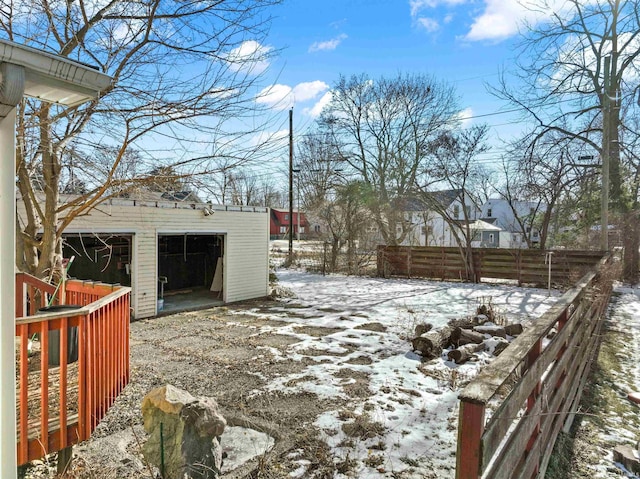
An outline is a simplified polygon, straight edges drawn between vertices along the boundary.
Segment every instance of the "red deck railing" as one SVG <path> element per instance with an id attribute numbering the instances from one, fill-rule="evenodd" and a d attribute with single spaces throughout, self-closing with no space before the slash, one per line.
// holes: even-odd
<path id="1" fill-rule="evenodd" d="M 555 442 L 561 429 L 567 431 L 577 411 L 581 396 L 599 341 L 599 332 L 611 291 L 611 279 L 604 274 L 607 257 L 558 300 L 555 305 L 514 341 L 460 393 L 456 479 L 528 479 L 544 476 Z M 557 332 L 551 340 L 546 337 L 554 327 Z"/>
<path id="2" fill-rule="evenodd" d="M 16 274 L 16 313 L 17 417 L 17 445 L 19 465 L 66 448 L 88 438 L 129 380 L 129 348 L 130 288 L 73 280 L 66 282 L 63 291 L 58 293 L 64 299 L 63 304 L 78 305 L 77 309 L 36 314 L 39 308 L 47 305 L 56 288 L 28 274 Z M 49 357 L 51 341 L 53 354 L 59 350 L 59 357 Z M 74 357 L 77 345 L 77 362 Z M 30 350 L 29 343 L 36 345 Z"/>

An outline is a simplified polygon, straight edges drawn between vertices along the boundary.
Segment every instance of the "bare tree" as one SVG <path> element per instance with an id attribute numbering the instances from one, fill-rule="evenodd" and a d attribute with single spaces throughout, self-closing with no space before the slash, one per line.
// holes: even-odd
<path id="1" fill-rule="evenodd" d="M 517 76 L 517 86 L 510 88 L 505 77 L 494 92 L 521 108 L 538 124 L 537 134 L 541 138 L 551 132 L 557 132 L 571 139 L 579 140 L 591 148 L 597 157 L 602 158 L 604 184 L 609 184 L 609 201 L 603 200 L 607 205 L 601 215 L 601 221 L 608 232 L 610 208 L 613 213 L 613 222 L 621 222 L 619 218 L 627 214 L 635 201 L 630 195 L 634 188 L 626 179 L 635 175 L 625 175 L 623 166 L 633 154 L 628 147 L 638 133 L 626 125 L 625 113 L 637 107 L 635 101 L 640 63 L 640 3 L 634 0 L 601 0 L 589 2 L 566 0 L 554 14 L 550 21 L 541 23 L 539 27 L 530 27 L 521 47 L 519 58 L 527 60 L 518 62 L 515 68 L 510 68 Z M 635 234 L 634 244 L 626 251 L 629 262 L 626 269 L 637 272 L 636 258 L 639 240 Z M 558 7 L 557 2 L 543 1 L 532 7 L 548 13 Z"/>
<path id="2" fill-rule="evenodd" d="M 243 129 L 241 119 L 250 114 L 255 125 L 255 83 L 274 51 L 262 45 L 269 25 L 267 8 L 279 0 L 207 0 L 196 2 L 173 0 L 109 0 L 102 2 L 79 0 L 63 3 L 51 0 L 9 0 L 0 20 L 0 28 L 7 38 L 71 59 L 87 63 L 112 76 L 115 80 L 97 99 L 80 107 L 63 108 L 31 100 L 25 101 L 18 109 L 17 131 L 18 135 L 17 172 L 19 193 L 26 208 L 26 216 L 20 219 L 18 239 L 18 267 L 41 277 L 52 276 L 61 263 L 61 234 L 74 218 L 89 211 L 110 195 L 116 195 L 136 183 L 146 183 L 151 177 L 141 174 L 156 165 L 173 166 L 176 179 L 211 171 L 210 158 L 224 157 L 241 164 L 262 148 L 261 142 L 238 140 L 255 133 L 255 127 Z M 111 152 L 108 161 L 81 178 L 85 185 L 74 200 L 61 202 L 59 195 L 66 157 L 85 158 L 88 166 L 106 150 Z M 140 152 L 147 165 L 133 172 L 122 167 L 132 147 Z M 41 176 L 44 187 L 39 191 L 35 179 Z"/>
<path id="3" fill-rule="evenodd" d="M 519 232 L 529 248 L 546 249 L 552 221 L 556 212 L 555 210 L 562 197 L 567 194 L 580 178 L 586 175 L 593 175 L 593 168 L 589 169 L 587 164 L 580 165 L 579 155 L 584 151 L 583 144 L 556 131 L 549 131 L 545 136 L 526 135 L 512 142 L 507 153 L 508 159 L 503 160 L 504 186 L 498 190 L 501 197 L 507 201 Z M 537 241 L 532 237 L 538 233 Z"/>
<path id="4" fill-rule="evenodd" d="M 399 75 L 393 78 L 371 79 L 365 75 L 347 77 L 341 77 L 334 88 L 332 100 L 321 115 L 320 125 L 330 135 L 337 148 L 339 158 L 359 177 L 361 185 L 359 189 L 385 244 L 393 245 L 400 244 L 411 230 L 411 225 L 401 207 L 414 188 L 416 180 L 429 158 L 430 143 L 442 132 L 452 127 L 457 110 L 457 99 L 453 89 L 429 76 L 419 75 Z"/>
<path id="5" fill-rule="evenodd" d="M 568 0 L 560 10 L 553 14 L 551 21 L 542 23 L 540 27 L 530 27 L 521 45 L 521 54 L 515 68 L 509 68 L 518 78 L 517 87 L 509 88 L 508 79 L 503 77 L 500 87 L 493 89 L 495 93 L 520 107 L 538 123 L 537 136 L 542 138 L 551 131 L 585 143 L 599 155 L 610 157 L 612 207 L 619 209 L 623 206 L 623 182 L 620 172 L 620 128 L 623 123 L 623 104 L 632 101 L 637 84 L 638 58 L 640 51 L 640 4 L 632 0 L 605 0 L 585 3 L 579 0 Z M 553 12 L 553 5 L 545 1 L 536 8 Z"/>
<path id="6" fill-rule="evenodd" d="M 333 137 L 329 134 L 317 132 L 307 135 L 298 146 L 297 155 L 298 161 L 297 170 L 298 182 L 307 216 L 314 218 L 322 225 L 322 239 L 330 244 L 331 248 L 328 267 L 328 271 L 336 271 L 338 267 L 338 258 L 343 245 L 347 246 L 347 273 L 357 273 L 357 245 L 363 242 L 370 216 L 363 203 L 362 184 L 354 178 L 348 164 L 343 161 Z"/>
<path id="7" fill-rule="evenodd" d="M 484 167 L 477 162 L 477 155 L 488 151 L 487 138 L 488 126 L 480 125 L 467 129 L 443 133 L 433 145 L 433 160 L 429 167 L 419 179 L 424 182 L 418 185 L 421 199 L 428 208 L 439 214 L 448 225 L 451 232 L 455 239 L 465 264 L 466 280 L 479 281 L 475 271 L 472 243 L 476 232 L 471 226 L 471 221 L 476 219 L 474 212 L 479 209 L 484 193 L 483 188 L 487 182 L 488 173 Z M 461 203 L 457 214 L 449 208 L 449 201 L 442 201 L 441 194 L 431 191 L 432 185 L 445 185 L 455 192 L 455 199 Z"/>

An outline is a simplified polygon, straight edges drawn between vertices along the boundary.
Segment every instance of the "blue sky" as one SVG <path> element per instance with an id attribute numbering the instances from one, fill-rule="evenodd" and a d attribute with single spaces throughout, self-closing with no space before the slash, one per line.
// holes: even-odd
<path id="1" fill-rule="evenodd" d="M 268 66 L 265 79 L 267 85 L 258 101 L 272 109 L 277 120 L 282 115 L 282 123 L 277 121 L 274 130 L 285 136 L 288 108 L 294 106 L 294 128 L 298 134 L 309 130 L 322 105 L 329 99 L 328 91 L 341 74 L 346 75 L 365 73 L 372 77 L 393 76 L 399 73 L 427 73 L 449 82 L 456 87 L 464 115 L 472 116 L 493 114 L 506 106 L 486 91 L 485 83 L 496 83 L 501 69 L 513 62 L 519 27 L 524 19 L 533 22 L 544 21 L 544 14 L 533 15 L 515 0 L 287 0 L 272 11 L 274 21 L 269 35 L 262 47 L 277 50 L 278 54 Z M 499 157 L 500 152 L 498 138 L 509 138 L 521 128 L 514 124 L 515 114 L 502 114 L 466 122 L 484 122 L 492 126 L 491 132 L 494 149 L 486 159 Z"/>
<path id="2" fill-rule="evenodd" d="M 502 104 L 486 92 L 484 82 L 496 82 L 501 68 L 506 67 L 512 62 L 518 22 L 524 18 L 524 12 L 515 1 L 503 0 L 473 1 L 453 0 L 325 0 L 318 2 L 306 0 L 287 0 L 273 12 L 276 17 L 268 39 L 269 46 L 282 51 L 270 67 L 269 74 L 274 86 L 265 100 L 282 99 L 288 88 L 293 88 L 296 124 L 306 129 L 319 109 L 319 102 L 340 74 L 348 75 L 366 73 L 372 77 L 392 76 L 398 73 L 427 73 L 454 84 L 461 97 L 461 107 L 474 115 L 491 113 L 500 109 Z M 271 105 L 276 109 L 285 109 L 292 104 L 290 99 Z M 509 121 L 503 116 L 494 116 L 485 120 L 491 124 Z"/>

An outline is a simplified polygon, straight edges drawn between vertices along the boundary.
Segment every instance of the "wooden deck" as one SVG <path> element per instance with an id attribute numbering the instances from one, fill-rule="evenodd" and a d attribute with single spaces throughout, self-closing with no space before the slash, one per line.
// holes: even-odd
<path id="1" fill-rule="evenodd" d="M 48 372 L 47 385 L 48 399 L 47 408 L 52 417 L 49 417 L 49 431 L 59 429 L 59 420 L 61 403 L 60 399 L 61 395 L 66 396 L 66 412 L 68 423 L 74 415 L 77 423 L 78 409 L 78 363 L 75 362 L 67 365 L 66 391 L 64 395 L 62 385 L 66 381 L 61 381 L 61 367 L 49 367 Z M 27 394 L 28 399 L 27 407 L 28 439 L 35 439 L 40 431 L 41 419 L 41 406 L 42 395 L 40 362 L 41 358 L 39 352 L 29 357 L 28 389 Z M 17 404 L 17 424 L 20 424 L 21 409 Z M 16 383 L 17 396 L 20 396 L 20 382 L 18 377 Z M 18 431 L 18 443 L 21 435 Z"/>
<path id="2" fill-rule="evenodd" d="M 17 436 L 18 465 L 23 464 L 51 453 L 63 450 L 88 438 L 129 379 L 129 288 L 79 281 L 66 282 L 64 298 L 78 307 L 72 310 L 49 312 L 24 316 L 25 311 L 33 312 L 48 301 L 53 291 L 52 286 L 26 275 L 16 275 L 16 304 Z M 67 363 L 68 352 L 72 346 L 68 335 L 59 333 L 77 327 L 77 361 Z M 55 340 L 59 356 L 59 366 L 50 366 L 49 344 Z M 34 348 L 28 348 L 29 339 L 35 339 Z"/>

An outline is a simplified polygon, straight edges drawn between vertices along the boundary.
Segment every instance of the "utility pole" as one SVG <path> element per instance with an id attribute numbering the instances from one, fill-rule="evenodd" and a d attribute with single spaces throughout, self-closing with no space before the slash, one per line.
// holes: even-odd
<path id="1" fill-rule="evenodd" d="M 293 261 L 293 229 L 294 225 L 293 218 L 293 107 L 289 111 L 289 235 L 288 254 L 289 262 Z"/>
<path id="2" fill-rule="evenodd" d="M 297 193 L 297 202 L 296 200 L 297 206 L 297 236 L 298 248 L 300 248 L 299 241 L 300 243 L 300 216 L 301 212 L 300 203 L 300 186 L 299 184 L 300 180 L 300 176 L 298 175 L 296 179 Z M 301 171 L 298 168 L 297 172 Z"/>
<path id="3" fill-rule="evenodd" d="M 611 63 L 611 58 L 608 54 L 604 59 L 604 85 L 603 106 L 602 151 L 602 181 L 601 204 L 601 250 L 608 251 L 608 228 L 609 190 L 609 175 L 610 153 L 610 127 L 611 120 L 610 115 L 611 111 L 610 104 L 610 87 L 611 79 L 610 75 Z"/>

